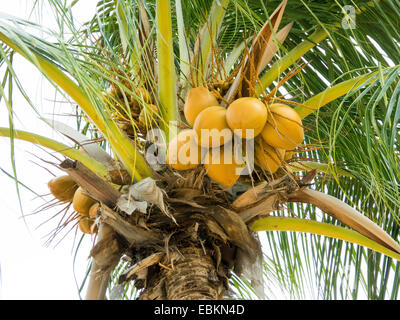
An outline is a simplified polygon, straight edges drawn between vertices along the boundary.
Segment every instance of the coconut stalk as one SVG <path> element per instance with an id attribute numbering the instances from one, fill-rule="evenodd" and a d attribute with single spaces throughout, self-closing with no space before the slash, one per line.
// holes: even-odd
<path id="1" fill-rule="evenodd" d="M 272 44 L 273 34 L 275 34 L 279 26 L 287 1 L 283 0 L 266 22 L 255 38 L 248 52 L 244 57 L 243 64 L 238 72 L 234 81 L 225 96 L 225 99 L 230 103 L 236 96 L 240 89 L 242 96 L 254 96 L 255 85 L 257 81 L 260 70 L 262 68 L 264 56 L 267 52 Z"/>
<path id="2" fill-rule="evenodd" d="M 212 57 L 212 49 L 215 45 L 216 38 L 221 27 L 225 14 L 226 7 L 229 5 L 229 0 L 219 0 L 217 1 L 213 1 L 209 14 L 207 21 L 203 27 L 198 40 L 200 44 L 199 47 L 200 52 L 197 55 L 198 61 L 196 61 L 198 70 L 194 73 L 198 73 L 195 78 L 203 80 L 207 78 L 207 74 Z"/>
<path id="3" fill-rule="evenodd" d="M 253 231 L 293 231 L 306 232 L 323 235 L 355 243 L 385 254 L 399 260 L 400 246 L 387 233 L 372 221 L 365 217 L 359 212 L 340 200 L 336 198 L 314 190 L 301 188 L 306 185 L 314 178 L 316 170 L 310 172 L 310 176 L 298 181 L 293 180 L 290 176 L 285 176 L 269 183 L 265 182 L 245 192 L 234 201 L 232 205 L 243 221 L 245 221 Z M 269 214 L 277 209 L 286 202 L 296 202 L 312 204 L 316 206 L 325 212 L 333 216 L 348 226 L 357 231 L 354 231 L 341 227 L 309 220 L 277 217 L 270 217 Z"/>

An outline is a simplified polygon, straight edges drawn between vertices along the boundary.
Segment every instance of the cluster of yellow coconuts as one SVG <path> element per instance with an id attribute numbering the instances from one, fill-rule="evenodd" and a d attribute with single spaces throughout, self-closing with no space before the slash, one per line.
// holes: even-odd
<path id="1" fill-rule="evenodd" d="M 95 220 L 97 216 L 99 205 L 96 201 L 88 196 L 81 187 L 80 188 L 71 177 L 67 175 L 63 175 L 53 179 L 48 182 L 48 187 L 53 196 L 60 201 L 65 203 L 72 202 L 73 208 L 78 214 L 78 226 L 81 231 L 86 234 L 95 234 L 98 230 Z"/>
<path id="2" fill-rule="evenodd" d="M 235 133 L 242 141 L 242 145 L 246 145 L 246 141 L 254 138 L 254 162 L 268 173 L 272 174 L 276 172 L 285 159 L 285 151 L 295 149 L 304 140 L 304 132 L 301 119 L 295 110 L 288 105 L 277 103 L 266 106 L 261 100 L 253 97 L 244 97 L 236 99 L 227 108 L 220 106 L 215 96 L 206 87 L 197 87 L 189 90 L 184 107 L 184 115 L 187 122 L 192 128 L 179 132 L 175 138 L 169 142 L 167 154 L 167 163 L 176 170 L 187 170 L 192 169 L 203 163 L 208 176 L 219 184 L 229 187 L 233 186 L 240 176 L 240 168 L 244 168 L 244 165 L 236 162 L 234 156 L 229 163 L 224 163 L 224 146 L 231 142 Z M 184 162 L 178 157 L 184 153 L 186 161 Z M 220 148 L 220 152 L 214 153 L 210 151 L 215 148 Z M 201 148 L 209 148 L 202 153 Z M 217 129 L 214 135 L 212 129 Z M 206 154 L 203 160 L 201 154 Z M 207 129 L 211 131 L 203 131 Z"/>
<path id="3" fill-rule="evenodd" d="M 139 87 L 134 90 L 136 96 L 126 96 L 128 99 L 128 105 L 132 115 L 134 118 L 137 117 L 138 123 L 143 128 L 152 124 L 152 120 L 156 119 L 158 113 L 158 109 L 156 105 L 152 104 L 153 99 L 149 91 L 144 87 Z M 123 105 L 125 104 L 124 96 L 120 90 L 115 88 L 112 86 L 107 90 L 106 95 L 110 95 L 112 96 Z M 121 107 L 117 105 L 116 108 L 119 112 L 122 117 L 121 118 L 128 121 L 129 117 L 128 112 Z M 120 124 L 123 130 L 129 129 L 130 125 L 129 122 Z M 133 134 L 135 132 L 130 132 Z"/>
<path id="4" fill-rule="evenodd" d="M 159 111 L 156 105 L 152 104 L 152 97 L 148 90 L 144 87 L 140 87 L 136 89 L 135 88 L 135 92 L 136 96 L 140 97 L 144 103 L 132 98 L 132 103 L 136 105 L 140 110 L 139 117 L 138 115 L 138 120 L 139 124 L 143 127 L 145 127 L 150 124 L 152 120 L 156 119 L 156 117 Z"/>

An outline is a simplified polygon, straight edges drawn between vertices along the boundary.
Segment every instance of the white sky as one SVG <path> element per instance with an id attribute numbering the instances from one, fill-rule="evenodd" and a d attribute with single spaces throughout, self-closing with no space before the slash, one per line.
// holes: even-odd
<path id="1" fill-rule="evenodd" d="M 0 199 L 1 203 L 0 222 L 0 299 L 79 299 L 78 293 L 74 278 L 73 263 L 73 232 L 59 245 L 54 247 L 56 241 L 48 247 L 44 246 L 48 234 L 56 225 L 58 218 L 51 221 L 38 228 L 39 224 L 50 218 L 57 211 L 49 210 L 39 214 L 26 217 L 26 226 L 22 218 L 14 181 L 0 171 Z M 17 141 L 16 146 L 16 159 L 17 173 L 20 180 L 40 194 L 48 194 L 47 181 L 52 178 L 51 174 L 36 164 L 44 164 L 31 153 L 48 160 L 54 160 L 47 154 L 28 143 Z M 25 89 L 39 110 L 49 114 L 54 108 L 55 112 L 60 112 L 61 108 L 64 113 L 70 112 L 69 106 L 53 103 L 54 97 L 54 91 L 40 76 L 36 69 L 20 57 L 15 56 L 18 75 Z M 39 120 L 23 97 L 16 94 L 13 102 L 16 114 L 20 117 L 17 121 L 17 129 L 30 131 L 50 137 L 60 139 L 53 131 Z M 0 1 L 0 12 L 28 19 L 33 1 L 28 0 Z M 77 260 L 75 272 L 79 283 L 84 275 L 91 243 L 87 236 Z M 12 174 L 12 168 L 10 158 L 10 144 L 7 138 L 0 137 L 0 167 Z M 78 22 L 92 16 L 97 0 L 85 0 L 78 3 L 74 9 Z M 35 199 L 33 194 L 20 187 L 24 213 L 28 215 L 45 202 L 40 199 Z M 0 105 L 0 126 L 8 128 L 8 114 L 3 101 Z M 50 15 L 45 15 L 45 19 L 39 19 L 40 23 L 51 27 Z M 29 21 L 38 21 L 38 15 L 34 13 Z M 51 169 L 56 174 L 62 173 L 55 169 Z"/>

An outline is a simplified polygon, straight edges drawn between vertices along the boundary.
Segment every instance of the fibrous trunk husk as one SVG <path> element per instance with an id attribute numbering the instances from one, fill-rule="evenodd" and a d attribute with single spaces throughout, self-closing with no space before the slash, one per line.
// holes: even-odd
<path id="1" fill-rule="evenodd" d="M 120 258 L 122 251 L 118 241 L 117 241 L 115 233 L 111 227 L 103 223 L 100 227 L 97 244 L 90 253 L 93 258 L 91 270 L 89 278 L 89 283 L 85 300 L 104 300 L 110 274 L 110 273 L 117 264 Z"/>
<path id="2" fill-rule="evenodd" d="M 181 257 L 175 261 L 173 267 L 157 267 L 158 272 L 154 272 L 149 278 L 147 287 L 140 295 L 140 300 L 218 300 L 222 298 L 227 288 L 219 275 L 213 259 L 212 258 L 212 253 L 201 248 L 193 247 L 188 247 L 181 250 Z"/>

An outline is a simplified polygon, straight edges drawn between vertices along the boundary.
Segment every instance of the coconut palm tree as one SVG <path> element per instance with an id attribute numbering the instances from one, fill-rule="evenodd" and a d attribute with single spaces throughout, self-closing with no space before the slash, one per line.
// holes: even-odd
<path id="1" fill-rule="evenodd" d="M 66 176 L 48 182 L 52 193 L 62 207 L 59 228 L 78 228 L 96 239 L 90 254 L 92 259 L 86 299 L 102 299 L 111 294 L 106 288 L 119 288 L 124 298 L 155 299 L 223 299 L 233 294 L 238 298 L 268 298 L 277 290 L 283 290 L 292 298 L 305 298 L 309 287 L 314 289 L 314 296 L 325 299 L 358 298 L 364 292 L 369 299 L 397 298 L 400 282 L 399 264 L 400 256 L 398 215 L 400 206 L 399 120 L 400 116 L 400 38 L 399 29 L 400 5 L 394 1 L 327 1 L 155 0 L 100 0 L 92 19 L 79 28 L 75 24 L 71 9 L 77 2 L 48 1 L 56 14 L 59 30 L 48 30 L 38 25 L 3 15 L 0 21 L 1 61 L 4 73 L 0 92 L 10 114 L 9 128 L 0 128 L 0 136 L 29 141 L 64 155 L 65 160 L 55 164 Z M 262 128 L 271 125 L 272 133 L 241 141 L 254 146 L 256 163 L 253 167 L 251 149 L 243 149 L 244 164 L 215 164 L 174 165 L 167 154 L 183 129 L 200 126 L 199 113 L 192 124 L 186 112 L 192 90 L 199 87 L 208 92 L 224 112 L 243 96 L 255 99 L 264 106 L 267 114 Z M 15 130 L 13 124 L 12 83 L 18 83 L 18 76 L 13 67 L 14 54 L 25 56 L 77 109 L 78 129 L 40 115 L 44 122 L 71 140 L 70 146 L 31 132 Z M 293 141 L 294 137 L 279 127 L 279 113 L 272 107 L 278 103 L 286 105 L 300 120 L 283 116 L 288 128 L 300 128 L 301 140 L 281 153 L 268 139 L 276 132 L 280 138 Z M 252 111 L 246 110 L 240 120 L 247 121 Z M 45 33 L 46 37 L 35 36 L 37 30 Z M 232 166 L 243 174 L 230 173 Z M 261 250 L 261 237 L 265 250 Z"/>

